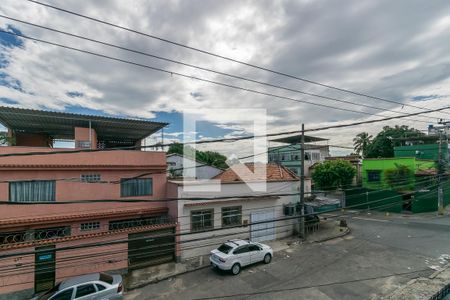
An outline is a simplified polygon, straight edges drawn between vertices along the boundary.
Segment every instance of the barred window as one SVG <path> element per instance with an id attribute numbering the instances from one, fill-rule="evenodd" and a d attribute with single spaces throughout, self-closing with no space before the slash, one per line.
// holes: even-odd
<path id="1" fill-rule="evenodd" d="M 54 202 L 56 193 L 56 184 L 54 180 L 37 180 L 35 181 L 18 181 L 9 183 L 9 194 L 10 202 Z"/>
<path id="2" fill-rule="evenodd" d="M 101 175 L 99 174 L 82 174 L 80 179 L 81 179 L 82 182 L 86 182 L 90 183 L 99 182 L 101 181 Z"/>
<path id="3" fill-rule="evenodd" d="M 36 240 L 51 239 L 60 237 L 69 236 L 71 235 L 71 229 L 68 225 L 64 227 L 56 227 L 52 228 L 36 229 L 34 232 L 34 239 Z"/>
<path id="4" fill-rule="evenodd" d="M 235 206 L 233 207 L 226 207 L 222 208 L 222 227 L 233 226 L 242 224 L 242 206 Z"/>
<path id="5" fill-rule="evenodd" d="M 121 179 L 121 197 L 143 196 L 148 195 L 152 195 L 152 179 L 150 178 L 140 178 L 128 179 L 124 178 L 126 179 Z"/>
<path id="6" fill-rule="evenodd" d="M 123 220 L 114 221 L 110 221 L 109 224 L 109 230 L 114 230 L 130 228 L 146 226 L 153 225 L 161 224 L 165 224 L 169 222 L 170 221 L 168 216 L 166 215 L 163 215 L 159 216 L 155 216 L 139 218 Z"/>
<path id="7" fill-rule="evenodd" d="M 97 230 L 100 229 L 100 222 L 89 222 L 85 223 L 82 223 L 80 226 L 80 230 L 83 231 Z"/>
<path id="8" fill-rule="evenodd" d="M 212 229 L 214 226 L 214 210 L 212 209 L 205 209 L 207 210 L 192 211 L 191 214 L 191 231 L 201 231 L 209 229 Z"/>

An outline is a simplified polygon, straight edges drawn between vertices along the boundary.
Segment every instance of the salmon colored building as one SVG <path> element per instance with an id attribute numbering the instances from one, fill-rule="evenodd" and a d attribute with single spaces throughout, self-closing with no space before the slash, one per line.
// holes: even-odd
<path id="1" fill-rule="evenodd" d="M 175 259 L 174 233 L 176 224 L 169 214 L 166 198 L 166 160 L 164 152 L 146 151 L 135 147 L 141 145 L 143 139 L 161 129 L 168 124 L 148 121 L 0 107 L 0 123 L 8 129 L 8 145 L 0 146 L 0 299 L 23 299 L 37 292 L 50 288 L 57 282 L 76 275 L 102 271 L 109 271 L 125 273 L 130 270 Z M 53 148 L 57 140 L 74 142 L 75 148 Z M 111 150 L 121 146 L 125 150 Z"/>

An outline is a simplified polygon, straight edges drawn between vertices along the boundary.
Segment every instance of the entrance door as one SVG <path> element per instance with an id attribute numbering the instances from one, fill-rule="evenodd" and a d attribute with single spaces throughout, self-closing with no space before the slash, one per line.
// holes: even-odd
<path id="1" fill-rule="evenodd" d="M 412 210 L 412 195 L 410 194 L 406 194 L 402 196 L 403 201 L 402 210 L 405 212 L 411 212 Z"/>
<path id="2" fill-rule="evenodd" d="M 35 250 L 40 252 L 35 254 L 35 294 L 52 288 L 55 284 L 55 246 L 46 246 L 44 247 L 36 247 Z"/>
<path id="3" fill-rule="evenodd" d="M 153 231 L 133 234 L 129 234 L 128 251 L 128 256 L 129 266 L 131 269 L 149 266 L 163 263 L 173 261 L 175 257 L 175 240 L 174 229 L 167 229 L 163 230 Z"/>
<path id="4" fill-rule="evenodd" d="M 263 211 L 251 213 L 251 232 L 250 236 L 252 241 L 261 242 L 259 241 L 275 240 L 275 222 L 269 222 L 275 219 L 275 214 L 274 210 L 266 210 L 268 211 Z M 264 221 L 264 223 L 258 224 L 252 224 L 258 222 L 262 222 L 260 221 Z"/>

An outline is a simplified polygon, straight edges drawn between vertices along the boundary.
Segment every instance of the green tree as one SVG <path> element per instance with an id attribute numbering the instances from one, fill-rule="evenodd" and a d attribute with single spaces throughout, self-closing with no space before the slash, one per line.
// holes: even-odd
<path id="1" fill-rule="evenodd" d="M 180 143 L 174 143 L 169 146 L 168 154 L 176 153 L 177 154 L 184 155 L 187 157 L 201 161 L 209 165 L 224 169 L 228 168 L 228 165 L 226 163 L 227 157 L 217 152 L 213 151 L 200 151 L 195 149 L 188 145 L 186 147 Z M 186 153 L 183 152 L 186 151 Z"/>
<path id="2" fill-rule="evenodd" d="M 385 126 L 382 131 L 377 134 L 368 147 L 366 158 L 374 158 L 381 157 L 385 158 L 394 157 L 394 147 L 404 145 L 408 137 L 409 138 L 420 137 L 425 135 L 420 131 L 409 127 L 404 125 L 400 126 L 396 125 L 395 127 Z"/>
<path id="3" fill-rule="evenodd" d="M 0 133 L 0 145 L 14 145 L 15 143 L 15 139 L 7 136 L 6 133 L 2 133 L 4 132 Z"/>
<path id="4" fill-rule="evenodd" d="M 411 190 L 415 187 L 413 182 L 414 176 L 413 172 L 408 166 L 397 164 L 395 164 L 395 168 L 391 169 L 387 169 L 384 173 L 385 179 L 388 184 L 392 189 L 400 190 L 404 190 L 408 189 Z"/>
<path id="5" fill-rule="evenodd" d="M 342 160 L 329 160 L 321 163 L 316 166 L 312 174 L 312 178 L 314 183 L 318 188 L 323 189 L 330 190 L 339 188 L 343 188 L 351 185 L 352 181 L 356 174 L 356 170 L 350 162 Z"/>
<path id="6" fill-rule="evenodd" d="M 353 140 L 353 142 L 355 153 L 364 157 L 368 154 L 367 153 L 370 143 L 371 145 L 371 140 L 373 136 L 368 134 L 367 132 L 360 132 Z"/>

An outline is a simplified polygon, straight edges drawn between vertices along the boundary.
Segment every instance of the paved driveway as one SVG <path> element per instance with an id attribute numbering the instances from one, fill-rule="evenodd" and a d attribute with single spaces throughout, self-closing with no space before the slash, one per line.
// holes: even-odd
<path id="1" fill-rule="evenodd" d="M 131 291 L 126 295 L 126 299 L 275 299 L 378 299 L 413 278 L 420 276 L 426 276 L 434 272 L 433 268 L 441 266 L 446 262 L 442 255 L 450 253 L 450 219 L 407 220 L 402 219 L 384 220 L 374 216 L 360 216 L 347 221 L 352 229 L 351 235 L 321 244 L 313 244 L 297 245 L 276 254 L 272 263 L 268 265 L 261 264 L 245 268 L 239 276 L 233 276 L 223 272 L 214 271 L 209 268 L 178 276 L 174 278 Z"/>

